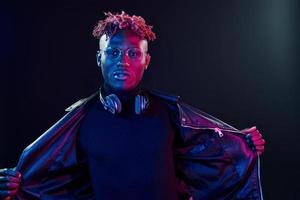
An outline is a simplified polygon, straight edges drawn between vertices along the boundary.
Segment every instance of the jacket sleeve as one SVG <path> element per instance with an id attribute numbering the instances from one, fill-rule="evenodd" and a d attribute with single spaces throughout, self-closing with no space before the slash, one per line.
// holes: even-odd
<path id="1" fill-rule="evenodd" d="M 50 128 L 35 141 L 24 150 L 20 158 L 16 169 L 22 173 L 22 179 L 21 186 L 15 198 L 24 200 L 31 199 L 92 199 L 92 191 L 88 176 L 86 161 L 79 156 L 76 145 L 77 131 L 81 121 L 86 111 L 86 107 L 77 105 L 75 108 L 70 109 L 66 115 Z"/>
<path id="2" fill-rule="evenodd" d="M 244 135 L 234 128 L 223 122 L 184 103 L 178 103 L 178 133 L 175 138 L 174 152 L 176 171 L 178 177 L 181 181 L 181 190 L 193 197 L 194 200 L 208 200 L 225 199 L 248 200 L 252 199 L 257 200 L 262 200 L 262 195 L 259 177 L 259 159 L 256 153 L 252 151 L 244 139 Z"/>

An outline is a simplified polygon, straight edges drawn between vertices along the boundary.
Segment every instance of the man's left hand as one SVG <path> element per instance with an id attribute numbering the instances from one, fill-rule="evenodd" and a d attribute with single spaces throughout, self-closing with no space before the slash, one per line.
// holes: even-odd
<path id="1" fill-rule="evenodd" d="M 253 127 L 241 130 L 241 132 L 245 134 L 246 139 L 247 143 L 251 146 L 253 150 L 257 151 L 258 155 L 261 155 L 264 151 L 265 140 L 263 138 L 261 134 L 257 129 L 256 126 L 253 126 Z"/>

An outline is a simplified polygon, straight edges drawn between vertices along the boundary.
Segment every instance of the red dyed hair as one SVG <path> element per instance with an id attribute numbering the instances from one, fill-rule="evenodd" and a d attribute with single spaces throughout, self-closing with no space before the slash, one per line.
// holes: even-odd
<path id="1" fill-rule="evenodd" d="M 94 28 L 92 33 L 94 37 L 100 38 L 102 35 L 106 34 L 110 36 L 115 34 L 118 30 L 126 29 L 130 29 L 131 30 L 143 38 L 144 38 L 149 41 L 153 41 L 157 38 L 155 34 L 152 30 L 152 26 L 146 24 L 145 20 L 140 16 L 134 16 L 136 15 L 131 16 L 126 13 L 122 10 L 121 14 L 115 13 L 117 14 L 113 14 L 110 12 L 104 12 L 104 13 L 106 17 L 104 20 L 99 20 L 97 24 Z"/>

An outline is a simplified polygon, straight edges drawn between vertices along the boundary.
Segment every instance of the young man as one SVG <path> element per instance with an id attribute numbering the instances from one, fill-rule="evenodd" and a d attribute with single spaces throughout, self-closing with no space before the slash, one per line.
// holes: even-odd
<path id="1" fill-rule="evenodd" d="M 97 199 L 101 200 L 128 199 L 158 200 L 195 199 L 262 199 L 260 184 L 258 154 L 263 153 L 264 141 L 256 127 L 240 131 L 219 120 L 180 101 L 179 97 L 162 94 L 158 92 L 147 90 L 141 87 L 140 82 L 150 62 L 150 55 L 148 51 L 148 41 L 154 41 L 155 35 L 142 17 L 128 15 L 123 11 L 121 14 L 106 13 L 106 19 L 99 21 L 92 34 L 99 39 L 99 50 L 96 55 L 98 65 L 102 72 L 104 82 L 98 91 L 87 98 L 78 101 L 67 109 L 68 113 L 33 143 L 25 149 L 16 168 L 0 170 L 0 197 L 9 197 L 15 195 L 17 199 Z"/>

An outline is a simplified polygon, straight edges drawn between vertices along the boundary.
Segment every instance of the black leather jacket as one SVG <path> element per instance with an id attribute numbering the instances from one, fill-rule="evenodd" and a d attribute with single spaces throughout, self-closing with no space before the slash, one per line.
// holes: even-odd
<path id="1" fill-rule="evenodd" d="M 180 97 L 174 96 L 164 95 L 157 92 L 149 92 L 149 94 L 160 98 L 177 116 L 178 135 L 175 137 L 174 152 L 174 156 L 176 169 L 176 173 L 178 177 L 178 199 L 188 199 L 192 196 L 194 200 L 212 200 L 221 199 L 258 200 L 262 199 L 261 185 L 259 175 L 259 158 L 256 153 L 252 151 L 245 141 L 244 135 L 240 131 L 217 119 L 180 101 Z M 98 91 L 88 97 L 80 100 L 65 110 L 69 112 L 50 128 L 35 141 L 24 150 L 15 169 L 22 173 L 22 181 L 20 189 L 15 198 L 18 199 L 93 199 L 93 194 L 87 168 L 86 160 L 79 158 L 76 145 L 77 132 L 81 122 L 93 100 L 97 99 Z"/>

